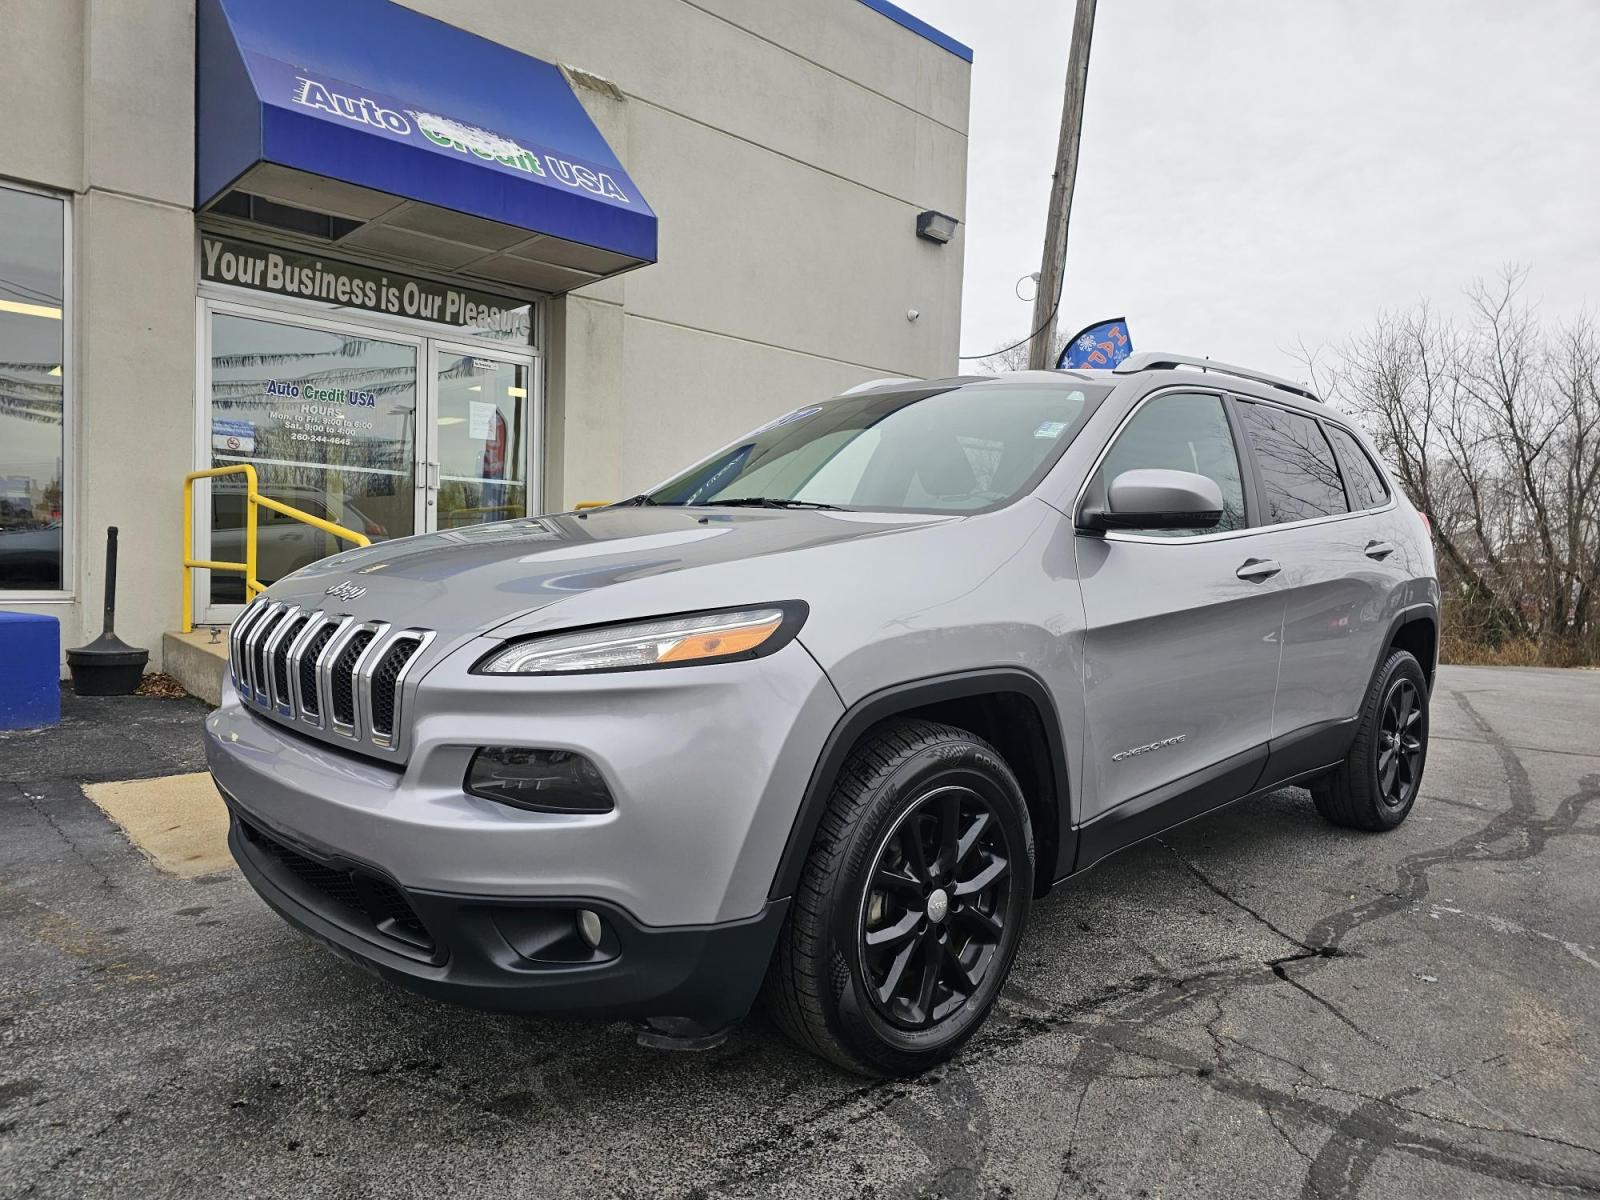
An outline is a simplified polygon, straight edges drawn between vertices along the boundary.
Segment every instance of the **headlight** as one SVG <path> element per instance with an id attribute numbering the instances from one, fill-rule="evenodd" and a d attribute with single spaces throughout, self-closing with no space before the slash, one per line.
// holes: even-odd
<path id="1" fill-rule="evenodd" d="M 755 658 L 774 652 L 794 637 L 806 615 L 805 606 L 794 601 L 777 604 L 606 626 L 532 638 L 499 649 L 481 661 L 475 669 L 484 673 L 537 674 L 644 669 Z"/>

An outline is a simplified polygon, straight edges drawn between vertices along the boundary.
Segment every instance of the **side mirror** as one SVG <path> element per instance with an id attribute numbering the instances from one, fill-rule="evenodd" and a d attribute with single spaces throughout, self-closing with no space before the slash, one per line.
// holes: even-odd
<path id="1" fill-rule="evenodd" d="M 1213 528 L 1220 522 L 1224 507 L 1220 489 L 1215 481 L 1197 473 L 1163 469 L 1136 469 L 1121 473 L 1112 480 L 1103 504 L 1091 493 L 1080 512 L 1079 528 L 1100 532 L 1112 529 L 1180 529 Z"/>

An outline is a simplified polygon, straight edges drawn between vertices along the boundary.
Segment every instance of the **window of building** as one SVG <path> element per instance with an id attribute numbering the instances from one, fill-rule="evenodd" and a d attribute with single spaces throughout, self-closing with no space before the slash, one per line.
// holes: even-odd
<path id="1" fill-rule="evenodd" d="M 1290 523 L 1348 511 L 1344 489 L 1331 445 L 1314 417 L 1269 405 L 1241 401 L 1238 407 L 1261 469 L 1267 524 Z"/>
<path id="2" fill-rule="evenodd" d="M 1350 432 L 1335 426 L 1329 426 L 1328 430 L 1339 452 L 1346 482 L 1351 494 L 1352 508 L 1369 509 L 1382 506 L 1388 500 L 1388 491 L 1381 474 L 1357 439 Z"/>
<path id="3" fill-rule="evenodd" d="M 0 592 L 55 592 L 65 589 L 65 400 L 67 384 L 65 290 L 66 266 L 66 206 L 62 199 L 0 185 Z"/>
<path id="4" fill-rule="evenodd" d="M 1213 529 L 1141 531 L 1154 536 L 1177 536 L 1242 529 L 1245 522 L 1244 493 L 1238 455 L 1220 397 L 1211 395 L 1170 393 L 1150 399 L 1137 412 L 1108 451 L 1096 483 L 1104 490 L 1121 473 L 1136 469 L 1169 469 L 1201 474 L 1216 482 L 1223 496 L 1223 517 Z"/>

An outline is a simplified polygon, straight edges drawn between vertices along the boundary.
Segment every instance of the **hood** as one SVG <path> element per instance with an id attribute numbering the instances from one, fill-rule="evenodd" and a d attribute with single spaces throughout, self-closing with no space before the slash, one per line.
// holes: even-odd
<path id="1" fill-rule="evenodd" d="M 270 599 L 372 619 L 438 630 L 445 637 L 485 632 L 541 608 L 600 589 L 739 560 L 764 558 L 846 541 L 885 536 L 958 518 L 937 515 L 794 510 L 616 507 L 475 526 L 375 544 L 326 558 L 274 584 L 267 593 Z"/>

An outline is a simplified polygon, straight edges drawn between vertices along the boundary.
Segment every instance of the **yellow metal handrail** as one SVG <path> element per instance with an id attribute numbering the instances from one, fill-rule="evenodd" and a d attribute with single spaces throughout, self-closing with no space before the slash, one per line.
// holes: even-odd
<path id="1" fill-rule="evenodd" d="M 250 463 L 191 472 L 184 479 L 183 499 L 182 631 L 187 633 L 193 630 L 193 570 L 197 568 L 242 573 L 244 577 L 246 603 L 266 588 L 257 577 L 257 553 L 258 507 L 263 507 L 360 546 L 370 545 L 370 539 L 364 535 L 259 493 L 256 470 Z M 241 473 L 246 479 L 245 563 L 194 559 L 194 509 L 193 494 L 195 480 Z"/>

